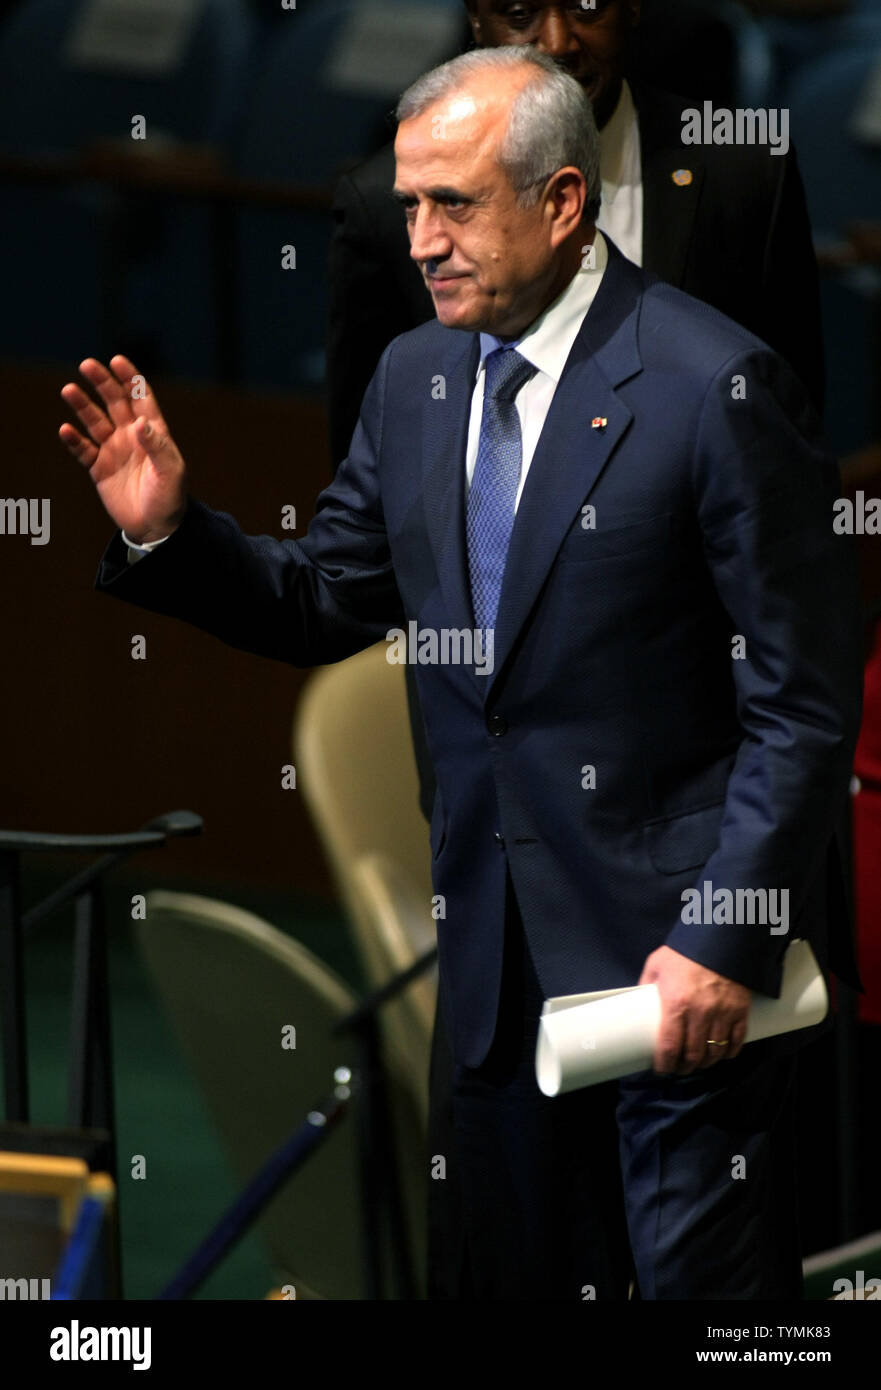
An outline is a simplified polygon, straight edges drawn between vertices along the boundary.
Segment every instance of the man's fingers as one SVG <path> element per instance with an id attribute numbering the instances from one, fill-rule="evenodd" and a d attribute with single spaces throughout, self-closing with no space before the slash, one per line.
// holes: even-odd
<path id="1" fill-rule="evenodd" d="M 723 1060 L 736 1058 L 744 1044 L 747 1025 L 747 1017 L 732 1020 L 731 1015 L 707 1015 L 696 1011 L 680 1018 L 678 1031 L 669 1024 L 662 1025 L 655 1056 L 655 1070 L 687 1075 L 695 1070 L 708 1068 Z"/>
<path id="2" fill-rule="evenodd" d="M 679 1070 L 685 1038 L 684 1020 L 681 1015 L 669 1015 L 665 1009 L 662 1012 L 662 1020 L 657 1039 L 653 1061 L 654 1071 L 663 1074 L 671 1074 Z"/>
<path id="3" fill-rule="evenodd" d="M 134 363 L 123 354 L 116 354 L 110 360 L 111 370 L 135 401 L 144 399 L 148 396 L 152 396 L 152 392 L 143 374 L 139 373 Z"/>
<path id="4" fill-rule="evenodd" d="M 81 362 L 79 369 L 81 373 L 97 391 L 106 405 L 109 416 L 115 425 L 124 426 L 131 423 L 134 417 L 129 396 L 129 391 L 110 370 L 94 358 L 89 358 Z"/>
<path id="5" fill-rule="evenodd" d="M 730 1029 L 729 1023 L 716 1018 L 712 1018 L 702 1026 L 704 1034 L 704 1054 L 699 1065 L 699 1069 L 705 1069 L 719 1062 L 728 1056 L 731 1048 Z M 727 1046 L 719 1046 L 718 1043 L 727 1043 Z"/>
<path id="6" fill-rule="evenodd" d="M 94 464 L 99 452 L 95 444 L 84 436 L 70 424 L 66 423 L 59 428 L 59 436 L 62 442 L 76 459 L 85 467 L 90 468 Z"/>
<path id="7" fill-rule="evenodd" d="M 729 1048 L 725 1049 L 726 1056 L 733 1058 L 737 1056 L 744 1046 L 747 1027 L 747 1018 L 746 1017 L 735 1022 L 730 1031 L 731 1042 Z"/>
<path id="8" fill-rule="evenodd" d="M 707 1044 L 705 1058 L 701 1064 L 702 1070 L 723 1060 L 735 1058 L 742 1048 L 746 1031 L 746 1019 L 732 1020 L 730 1016 L 712 1019 L 706 1031 Z M 726 1046 L 710 1045 L 711 1038 L 715 1044 L 728 1042 Z"/>
<path id="9" fill-rule="evenodd" d="M 68 383 L 62 388 L 61 395 L 67 405 L 77 414 L 89 437 L 99 445 L 112 435 L 114 427 L 106 413 L 98 407 L 82 389 L 74 383 Z"/>
<path id="10" fill-rule="evenodd" d="M 695 1010 L 688 1013 L 685 1023 L 685 1042 L 683 1050 L 681 1071 L 686 1075 L 706 1065 L 710 1065 L 717 1059 L 713 1054 L 726 1050 L 708 1046 L 708 1040 L 726 1036 L 713 1031 L 705 1013 Z"/>
<path id="11" fill-rule="evenodd" d="M 139 373 L 133 362 L 124 355 L 118 354 L 111 358 L 110 363 L 111 369 L 127 391 L 132 410 L 137 417 L 146 416 L 161 434 L 167 435 L 168 431 L 157 402 L 155 395 L 143 374 Z"/>

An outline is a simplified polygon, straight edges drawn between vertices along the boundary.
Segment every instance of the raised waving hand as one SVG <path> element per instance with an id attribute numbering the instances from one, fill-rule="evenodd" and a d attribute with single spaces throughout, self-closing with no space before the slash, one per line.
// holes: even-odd
<path id="1" fill-rule="evenodd" d="M 178 527 L 186 509 L 186 465 L 168 430 L 153 392 L 128 357 L 115 355 L 108 368 L 92 357 L 81 362 L 79 372 L 101 397 L 103 410 L 77 383 L 66 383 L 60 395 L 77 415 L 81 428 L 65 422 L 58 431 L 61 441 L 88 472 L 109 515 L 133 542 L 144 543 L 165 537 Z"/>

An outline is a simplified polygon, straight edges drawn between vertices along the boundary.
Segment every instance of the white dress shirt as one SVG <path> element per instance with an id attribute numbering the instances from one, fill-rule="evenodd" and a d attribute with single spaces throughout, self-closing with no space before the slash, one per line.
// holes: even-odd
<path id="1" fill-rule="evenodd" d="M 127 560 L 129 564 L 134 563 L 170 537 L 163 537 L 155 541 L 138 545 L 131 541 L 122 529 L 121 536 L 123 541 L 127 546 Z"/>
<path id="2" fill-rule="evenodd" d="M 607 234 L 626 257 L 641 266 L 643 262 L 643 191 L 639 127 L 631 91 L 626 81 L 622 81 L 621 93 L 614 113 L 599 134 L 602 202 L 596 225 Z"/>
<path id="3" fill-rule="evenodd" d="M 515 400 L 521 427 L 522 455 L 520 480 L 515 500 L 516 513 L 534 452 L 564 366 L 586 315 L 595 297 L 608 261 L 608 249 L 604 238 L 598 230 L 594 235 L 595 261 L 593 269 L 579 269 L 561 295 L 546 308 L 516 344 L 516 350 L 539 370 L 519 389 Z M 481 333 L 481 354 L 472 399 L 466 450 L 466 479 L 470 487 L 477 457 L 484 396 L 485 358 L 498 344 L 497 338 Z"/>

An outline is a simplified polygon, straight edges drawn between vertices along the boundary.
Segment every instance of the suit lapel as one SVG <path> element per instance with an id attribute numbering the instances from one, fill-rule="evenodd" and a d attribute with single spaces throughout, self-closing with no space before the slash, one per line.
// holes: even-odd
<path id="1" fill-rule="evenodd" d="M 643 276 L 608 239 L 610 259 L 595 299 L 581 327 L 556 390 L 529 469 L 511 535 L 495 630 L 492 675 L 480 676 L 468 668 L 482 699 L 487 699 L 514 646 L 552 566 L 560 545 L 633 417 L 628 407 L 617 396 L 615 387 L 642 369 L 636 337 Z M 465 458 L 472 391 L 479 358 L 479 336 L 468 334 L 464 346 L 455 345 L 445 362 L 446 409 L 435 401 L 425 415 L 423 491 L 427 525 L 446 605 L 453 626 L 474 629 L 465 534 Z M 607 420 L 601 429 L 590 428 L 594 416 Z"/>
<path id="2" fill-rule="evenodd" d="M 478 334 L 450 331 L 451 346 L 440 365 L 445 394 L 444 400 L 432 400 L 423 417 L 423 494 L 426 522 L 446 607 L 453 627 L 471 630 L 474 625 L 465 539 L 465 460 L 472 394 L 480 355 Z"/>
<path id="3" fill-rule="evenodd" d="M 626 260 L 608 238 L 609 261 L 598 291 L 571 350 L 552 401 L 526 479 L 511 536 L 496 623 L 493 674 L 480 680 L 488 698 L 508 659 L 552 567 L 561 544 L 630 423 L 633 414 L 616 393 L 615 387 L 642 369 L 636 336 L 642 283 L 639 270 Z M 606 425 L 594 430 L 591 422 L 595 418 L 606 419 Z"/>

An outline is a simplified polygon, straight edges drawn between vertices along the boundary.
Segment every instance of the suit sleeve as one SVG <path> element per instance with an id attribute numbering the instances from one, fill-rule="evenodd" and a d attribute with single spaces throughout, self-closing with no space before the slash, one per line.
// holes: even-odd
<path id="1" fill-rule="evenodd" d="M 778 355 L 756 348 L 735 355 L 717 375 L 704 402 L 693 462 L 693 484 L 704 553 L 718 595 L 732 623 L 732 670 L 742 737 L 729 778 L 718 845 L 694 885 L 704 897 L 704 888 L 788 891 L 789 935 L 772 934 L 768 926 L 677 922 L 666 941 L 669 946 L 727 977 L 772 996 L 779 995 L 782 956 L 831 839 L 847 791 L 859 725 L 862 692 L 858 587 L 852 538 L 833 533 L 833 503 L 840 490 L 837 468 L 822 449 L 817 419 L 800 384 Z M 732 378 L 743 376 L 747 399 L 733 399 Z"/>
<path id="2" fill-rule="evenodd" d="M 794 149 L 790 149 L 783 162 L 784 168 L 776 189 L 766 242 L 762 282 L 762 295 L 766 316 L 763 329 L 753 329 L 794 368 L 807 388 L 818 414 L 822 417 L 825 392 L 825 366 L 817 265 L 803 187 Z"/>
<path id="3" fill-rule="evenodd" d="M 327 397 L 330 446 L 334 470 L 347 455 L 364 393 L 386 346 L 392 339 L 414 326 L 403 314 L 400 295 L 390 259 L 379 230 L 380 219 L 372 216 L 367 202 L 353 179 L 345 176 L 338 185 L 332 211 L 334 225 L 329 253 L 329 300 L 327 342 Z"/>
<path id="4" fill-rule="evenodd" d="M 95 588 L 145 609 L 183 620 L 244 651 L 304 668 L 337 661 L 383 638 L 391 627 L 401 626 L 404 616 L 392 563 L 384 519 L 378 471 L 389 348 L 370 385 L 348 455 L 333 483 L 319 495 L 312 523 L 301 541 L 244 535 L 234 518 L 190 497 L 182 524 L 153 552 L 130 566 L 120 531 L 115 534 L 100 562 Z"/>

